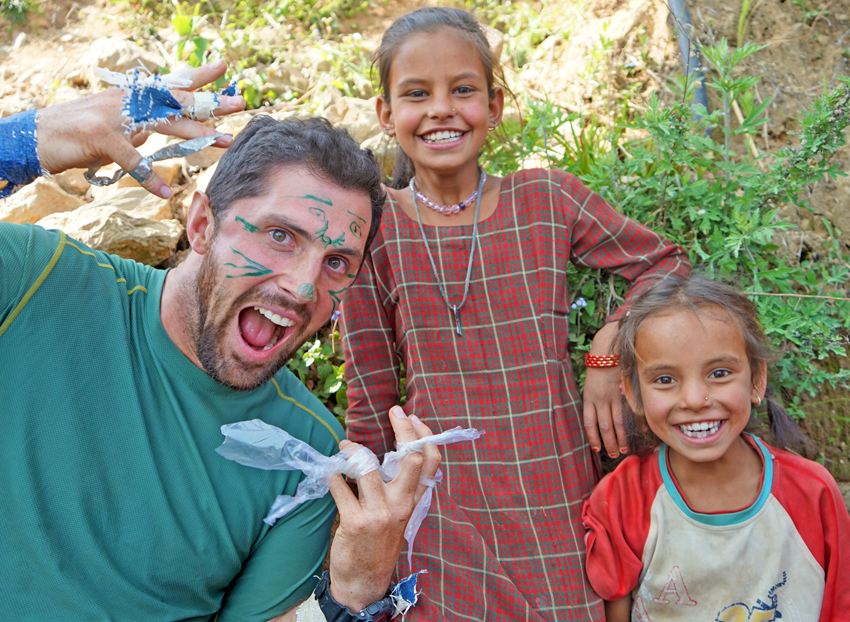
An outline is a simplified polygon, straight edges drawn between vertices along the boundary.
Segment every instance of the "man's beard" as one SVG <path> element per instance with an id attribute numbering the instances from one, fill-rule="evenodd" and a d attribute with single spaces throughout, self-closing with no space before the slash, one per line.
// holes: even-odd
<path id="1" fill-rule="evenodd" d="M 250 290 L 237 297 L 222 318 L 224 302 L 216 298 L 216 287 L 222 280 L 214 260 L 214 253 L 209 252 L 204 255 L 196 281 L 195 293 L 197 314 L 193 332 L 196 354 L 205 372 L 220 384 L 236 390 L 250 391 L 264 384 L 278 372 L 306 339 L 307 335 L 291 335 L 278 353 L 277 357 L 261 364 L 226 359 L 222 347 L 234 315 L 250 300 L 257 305 L 286 308 L 296 313 L 301 321 L 302 331 L 308 326 L 310 317 L 304 305 L 297 305 L 282 297 L 274 297 L 259 291 Z M 221 319 L 211 326 L 207 325 L 210 314 Z"/>

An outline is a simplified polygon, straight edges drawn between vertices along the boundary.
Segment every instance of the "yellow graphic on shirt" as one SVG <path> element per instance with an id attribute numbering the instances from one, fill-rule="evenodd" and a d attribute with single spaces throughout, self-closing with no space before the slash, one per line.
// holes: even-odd
<path id="1" fill-rule="evenodd" d="M 786 576 L 783 571 L 782 581 L 772 587 L 768 594 L 769 604 L 759 599 L 751 610 L 745 603 L 735 603 L 724 608 L 716 617 L 716 622 L 769 622 L 781 619 L 782 615 L 778 608 L 778 598 L 776 594 L 776 590 L 786 584 Z"/>

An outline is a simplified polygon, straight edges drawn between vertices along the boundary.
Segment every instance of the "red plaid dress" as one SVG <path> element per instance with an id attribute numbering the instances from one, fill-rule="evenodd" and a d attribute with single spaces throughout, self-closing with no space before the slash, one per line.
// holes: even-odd
<path id="1" fill-rule="evenodd" d="M 481 439 L 444 448 L 442 467 L 445 479 L 436 489 L 431 509 L 415 541 L 412 570 L 427 569 L 430 574 L 421 577 L 422 599 L 407 619 L 452 622 L 463 620 L 510 622 L 528 621 L 605 620 L 601 602 L 589 587 L 583 567 L 582 505 L 599 477 L 582 427 L 581 400 L 568 357 L 568 322 L 571 301 L 566 276 L 568 262 L 610 270 L 632 281 L 630 298 L 669 273 L 687 274 L 689 264 L 681 248 L 617 212 L 570 174 L 537 169 L 517 172 L 503 179 L 497 211 L 481 224 L 468 299 L 462 310 L 463 337 L 455 333 L 452 314 L 439 292 L 418 227 L 389 197 L 379 232 L 359 278 L 349 292 L 342 313 L 349 403 L 348 438 L 364 444 L 380 455 L 394 447 L 387 411 L 399 401 L 399 357 L 406 371 L 407 413 L 416 415 L 438 433 L 458 425 L 486 431 Z M 472 226 L 426 227 L 429 243 L 450 301 L 457 305 L 462 298 Z"/>

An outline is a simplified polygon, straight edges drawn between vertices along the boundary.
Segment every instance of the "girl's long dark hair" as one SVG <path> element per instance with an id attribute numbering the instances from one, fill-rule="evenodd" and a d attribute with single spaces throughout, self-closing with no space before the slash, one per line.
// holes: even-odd
<path id="1" fill-rule="evenodd" d="M 698 276 L 682 277 L 670 276 L 649 289 L 636 300 L 619 322 L 617 334 L 613 346 L 620 357 L 621 374 L 631 388 L 631 392 L 640 409 L 642 404 L 637 366 L 636 337 L 643 320 L 661 315 L 668 315 L 680 310 L 686 310 L 697 316 L 720 310 L 740 328 L 754 381 L 778 355 L 769 342 L 760 323 L 755 305 L 743 294 L 729 285 Z M 763 403 L 769 422 L 773 443 L 782 448 L 796 449 L 810 444 L 775 396 L 772 386 L 768 385 Z M 635 413 L 624 398 L 623 403 L 623 418 L 631 452 L 644 455 L 662 443 L 647 427 L 644 419 Z M 758 407 L 753 406 L 752 414 L 757 416 Z"/>

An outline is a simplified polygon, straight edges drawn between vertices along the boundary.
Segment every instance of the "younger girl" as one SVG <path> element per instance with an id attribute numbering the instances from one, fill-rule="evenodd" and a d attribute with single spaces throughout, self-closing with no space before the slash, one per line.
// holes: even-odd
<path id="1" fill-rule="evenodd" d="M 767 364 L 772 354 L 751 302 L 744 295 L 723 284 L 699 278 L 673 278 L 655 286 L 637 300 L 620 322 L 617 336 L 624 393 L 629 406 L 624 412 L 637 456 L 630 456 L 598 485 L 584 509 L 588 551 L 587 570 L 593 588 L 606 602 L 607 622 L 683 620 L 815 622 L 849 619 L 850 603 L 850 518 L 835 481 L 821 465 L 768 445 L 743 430 L 763 402 L 778 446 L 798 443 L 803 437 L 785 411 L 767 393 Z"/>
<path id="2" fill-rule="evenodd" d="M 478 23 L 465 11 L 435 7 L 418 10 L 397 20 L 385 33 L 376 57 L 383 89 L 377 108 L 381 128 L 397 139 L 408 167 L 397 167 L 379 231 L 361 273 L 348 294 L 342 316 L 348 387 L 348 436 L 381 454 L 392 448 L 393 437 L 385 413 L 399 401 L 400 357 L 406 378 L 407 411 L 440 430 L 460 425 L 487 431 L 479 442 L 446 451 L 442 468 L 445 477 L 416 540 L 411 570 L 428 569 L 421 581 L 424 596 L 411 614 L 414 621 L 558 622 L 601 620 L 602 604 L 589 587 L 583 568 L 581 508 L 598 477 L 582 423 L 587 420 L 592 448 L 602 448 L 595 421 L 601 420 L 608 452 L 620 453 L 613 427 L 611 403 L 619 405 L 617 368 L 590 368 L 586 385 L 597 397 L 582 404 L 568 357 L 568 323 L 571 299 L 567 287 L 567 262 L 609 269 L 635 282 L 629 297 L 672 272 L 688 272 L 683 250 L 615 211 L 573 177 L 559 171 L 523 170 L 502 179 L 486 173 L 478 164 L 479 151 L 502 117 L 504 93 L 494 80 L 499 66 Z M 591 354 L 607 355 L 613 323 L 598 334 Z"/>

